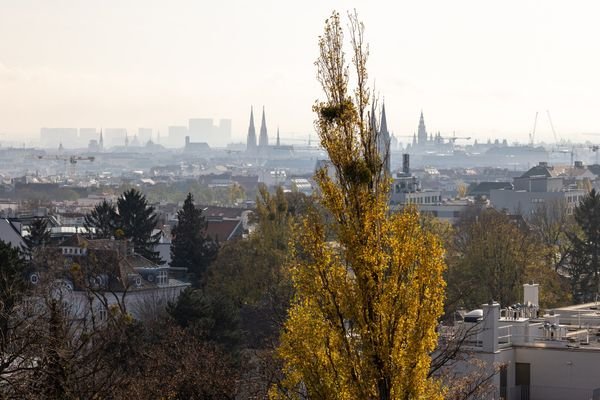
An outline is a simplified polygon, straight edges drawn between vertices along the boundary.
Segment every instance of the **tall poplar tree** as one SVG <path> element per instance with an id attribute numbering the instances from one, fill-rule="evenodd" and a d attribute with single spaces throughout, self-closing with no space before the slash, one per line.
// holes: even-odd
<path id="1" fill-rule="evenodd" d="M 178 221 L 176 226 L 172 230 L 173 237 L 171 245 L 171 267 L 186 268 L 190 273 L 194 274 L 195 281 L 199 282 L 203 280 L 207 268 L 211 261 L 216 257 L 217 249 L 217 245 L 211 238 L 206 235 L 207 222 L 202 214 L 202 210 L 194 205 L 194 200 L 192 194 L 188 193 L 184 203 L 183 208 L 178 211 L 177 216 Z"/>
<path id="2" fill-rule="evenodd" d="M 368 87 L 366 64 L 368 51 L 363 39 L 364 28 L 355 15 L 350 15 L 350 33 L 353 73 L 357 84 L 349 89 L 350 71 L 345 59 L 342 30 L 338 14 L 334 13 L 326 22 L 324 32 L 319 41 L 320 55 L 316 63 L 318 79 L 326 97 L 312 107 L 317 115 L 316 126 L 322 147 L 328 152 L 332 171 L 319 170 L 315 177 L 320 189 L 320 202 L 328 214 L 327 219 L 315 211 L 306 216 L 296 231 L 290 265 L 295 294 L 281 338 L 279 353 L 284 365 L 285 380 L 282 385 L 271 389 L 272 397 L 324 399 L 441 399 L 442 391 L 438 383 L 428 378 L 430 354 L 435 348 L 437 319 L 442 313 L 445 282 L 442 276 L 444 269 L 443 250 L 437 237 L 421 228 L 418 214 L 413 208 L 392 216 L 388 207 L 390 180 L 384 167 L 384 156 L 377 151 L 378 133 L 372 126 L 374 116 L 366 112 L 373 103 Z"/>

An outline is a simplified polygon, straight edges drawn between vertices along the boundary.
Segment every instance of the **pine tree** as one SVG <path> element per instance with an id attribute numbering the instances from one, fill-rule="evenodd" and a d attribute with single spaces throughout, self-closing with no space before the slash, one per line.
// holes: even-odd
<path id="1" fill-rule="evenodd" d="M 574 211 L 574 218 L 581 231 L 579 235 L 572 233 L 569 236 L 572 244 L 570 272 L 574 299 L 581 301 L 593 301 L 595 297 L 600 291 L 600 193 L 593 189 L 581 201 Z"/>
<path id="2" fill-rule="evenodd" d="M 48 226 L 48 220 L 45 218 L 36 218 L 29 226 L 29 235 L 25 236 L 23 239 L 27 247 L 26 249 L 23 249 L 24 253 L 29 257 L 31 257 L 32 253 L 36 248 L 44 246 L 50 242 L 51 237 L 50 230 Z"/>
<path id="3" fill-rule="evenodd" d="M 158 253 L 154 251 L 154 247 L 159 241 L 161 233 L 152 234 L 157 225 L 158 217 L 153 206 L 149 205 L 144 194 L 133 188 L 124 192 L 117 200 L 117 227 L 122 231 L 123 237 L 131 241 L 134 247 L 135 252 L 156 263 L 163 263 Z"/>
<path id="4" fill-rule="evenodd" d="M 207 223 L 201 209 L 195 206 L 192 194 L 190 192 L 187 196 L 182 209 L 178 211 L 177 216 L 178 220 L 177 224 L 172 231 L 173 237 L 171 245 L 171 267 L 180 268 L 185 268 L 194 275 L 194 280 L 198 283 L 204 280 L 206 269 L 216 256 L 217 250 L 217 246 L 213 240 L 206 235 L 206 231 Z"/>
<path id="5" fill-rule="evenodd" d="M 6 348 L 4 341 L 8 339 L 8 321 L 12 313 L 14 307 L 25 294 L 27 287 L 25 279 L 25 274 L 27 266 L 21 255 L 20 250 L 11 246 L 11 245 L 0 240 L 0 348 Z"/>
<path id="6" fill-rule="evenodd" d="M 99 205 L 98 203 L 89 214 L 85 216 L 84 227 L 90 231 L 94 230 L 94 233 L 89 235 L 95 238 L 102 239 L 107 239 L 114 236 L 117 225 L 117 214 L 115 205 L 104 199 Z"/>
<path id="7" fill-rule="evenodd" d="M 315 177 L 320 189 L 320 202 L 328 214 L 327 220 L 320 213 L 312 212 L 303 220 L 297 231 L 290 265 L 295 294 L 281 340 L 279 351 L 286 377 L 282 387 L 272 389 L 272 397 L 331 399 L 441 399 L 440 385 L 428 377 L 431 353 L 435 348 L 437 319 L 442 314 L 445 283 L 442 276 L 444 270 L 443 251 L 438 238 L 422 229 L 418 213 L 413 209 L 391 216 L 388 206 L 390 180 L 384 168 L 384 161 L 377 149 L 377 129 L 371 129 L 373 116 L 366 113 L 370 103 L 366 67 L 367 52 L 363 39 L 363 27 L 354 14 L 350 16 L 352 59 L 357 82 L 355 89 L 348 89 L 349 72 L 343 50 L 343 36 L 338 14 L 334 13 L 326 22 L 325 31 L 319 42 L 318 77 L 327 99 L 314 105 L 318 117 L 315 124 L 323 147 L 328 153 L 333 171 L 333 178 L 322 168 Z"/>

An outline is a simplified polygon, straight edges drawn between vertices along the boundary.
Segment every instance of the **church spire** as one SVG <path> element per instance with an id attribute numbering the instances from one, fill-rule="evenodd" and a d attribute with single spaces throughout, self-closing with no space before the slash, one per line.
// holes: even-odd
<path id="1" fill-rule="evenodd" d="M 256 149 L 256 135 L 254 123 L 253 111 L 253 107 L 251 105 L 251 110 L 250 119 L 247 138 L 247 149 L 245 149 L 249 152 L 254 152 Z"/>
<path id="2" fill-rule="evenodd" d="M 259 146 L 260 148 L 264 148 L 268 146 L 268 137 L 266 123 L 265 113 L 264 106 L 263 107 L 262 118 L 260 130 L 259 142 Z"/>
<path id="3" fill-rule="evenodd" d="M 277 131 L 276 146 L 279 147 L 280 145 L 280 136 L 279 127 L 277 127 Z"/>
<path id="4" fill-rule="evenodd" d="M 384 135 L 385 137 L 389 138 L 389 134 L 387 126 L 386 114 L 385 109 L 385 103 L 383 103 L 382 106 L 381 118 L 380 123 L 380 133 Z"/>
<path id="5" fill-rule="evenodd" d="M 375 101 L 373 101 L 372 104 L 370 119 L 370 127 L 372 132 L 376 132 L 376 127 L 375 108 Z"/>
<path id="6" fill-rule="evenodd" d="M 425 126 L 423 113 L 421 110 L 421 112 L 418 129 L 418 144 L 420 145 L 424 145 L 428 142 L 428 137 Z"/>
<path id="7" fill-rule="evenodd" d="M 381 115 L 379 132 L 377 136 L 377 143 L 378 151 L 383 160 L 385 171 L 390 174 L 390 135 L 388 131 L 387 124 L 385 109 L 385 103 L 382 103 L 382 108 Z"/>

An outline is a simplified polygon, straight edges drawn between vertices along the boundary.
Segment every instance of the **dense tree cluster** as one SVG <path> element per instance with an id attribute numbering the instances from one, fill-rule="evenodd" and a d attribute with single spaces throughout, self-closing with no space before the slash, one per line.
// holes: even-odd
<path id="1" fill-rule="evenodd" d="M 101 238 L 113 238 L 130 240 L 133 244 L 135 252 L 156 263 L 163 263 L 154 247 L 159 241 L 161 233 L 153 231 L 157 228 L 158 217 L 153 206 L 149 204 L 145 196 L 139 191 L 133 188 L 124 192 L 117 200 L 116 205 L 103 201 L 94 208 L 90 214 L 86 216 L 84 226 L 94 232 L 94 237 Z"/>

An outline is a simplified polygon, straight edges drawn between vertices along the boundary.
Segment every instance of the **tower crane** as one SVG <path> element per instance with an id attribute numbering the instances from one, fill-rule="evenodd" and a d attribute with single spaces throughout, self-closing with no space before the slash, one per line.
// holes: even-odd
<path id="1" fill-rule="evenodd" d="M 443 139 L 453 144 L 457 141 L 455 140 L 471 140 L 471 138 L 470 136 L 464 137 L 458 137 L 454 135 L 450 137 L 439 136 Z"/>
<path id="2" fill-rule="evenodd" d="M 73 155 L 69 156 L 65 155 L 36 155 L 37 159 L 42 160 L 57 160 L 64 161 L 65 165 L 65 175 L 72 175 L 73 171 L 69 171 L 68 165 L 70 164 L 72 167 L 80 161 L 88 161 L 93 162 L 96 158 L 93 156 L 83 156 Z"/>
<path id="3" fill-rule="evenodd" d="M 50 155 L 37 155 L 36 157 L 41 160 L 41 159 L 50 160 L 61 160 L 67 162 L 67 161 L 71 164 L 75 164 L 79 161 L 88 161 L 92 162 L 96 159 L 95 158 L 94 156 L 86 156 L 88 157 L 80 156 L 70 156 Z"/>
<path id="4" fill-rule="evenodd" d="M 558 143 L 556 132 L 553 124 L 549 110 L 546 110 L 547 114 L 551 129 L 552 130 L 555 142 L 556 143 Z"/>
<path id="5" fill-rule="evenodd" d="M 537 123 L 538 116 L 538 112 L 536 111 L 534 122 L 533 129 L 529 136 L 529 141 L 531 146 L 533 146 L 534 145 L 535 135 Z"/>
<path id="6" fill-rule="evenodd" d="M 600 150 L 600 146 L 598 145 L 592 145 L 588 147 L 591 151 L 595 153 L 595 159 L 596 157 L 595 163 L 598 164 L 598 154 Z"/>

